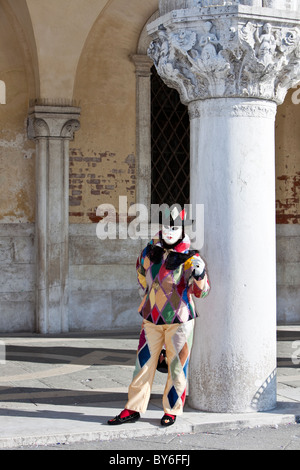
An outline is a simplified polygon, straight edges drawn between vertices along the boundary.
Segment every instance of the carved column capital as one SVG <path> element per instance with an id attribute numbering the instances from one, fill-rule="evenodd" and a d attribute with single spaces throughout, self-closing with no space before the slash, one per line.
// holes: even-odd
<path id="1" fill-rule="evenodd" d="M 253 14 L 254 8 L 237 5 L 209 8 L 197 8 L 172 11 L 149 25 L 148 31 L 153 38 L 147 53 L 153 60 L 159 74 L 168 86 L 177 89 L 184 104 L 200 99 L 227 97 L 255 98 L 275 101 L 278 104 L 282 103 L 288 90 L 300 81 L 300 19 L 295 12 L 286 12 L 283 18 L 270 16 L 271 8 L 266 9 L 264 15 Z"/>
<path id="2" fill-rule="evenodd" d="M 28 121 L 28 137 L 33 140 L 45 137 L 48 138 L 65 138 L 71 140 L 74 138 L 74 132 L 80 129 L 80 124 L 79 120 L 80 112 L 80 108 L 75 107 L 43 106 L 35 106 L 29 110 Z"/>
<path id="3" fill-rule="evenodd" d="M 151 67 L 153 66 L 153 62 L 147 55 L 139 54 L 134 54 L 136 55 L 131 55 L 131 58 L 136 68 L 136 72 L 137 76 L 142 77 L 149 77 L 151 74 Z"/>

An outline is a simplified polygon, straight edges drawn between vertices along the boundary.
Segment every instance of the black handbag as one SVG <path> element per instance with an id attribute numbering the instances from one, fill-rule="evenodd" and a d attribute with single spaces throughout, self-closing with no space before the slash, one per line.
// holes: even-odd
<path id="1" fill-rule="evenodd" d="M 160 353 L 157 365 L 157 370 L 162 373 L 168 373 L 168 367 L 166 355 L 166 350 L 163 348 Z"/>

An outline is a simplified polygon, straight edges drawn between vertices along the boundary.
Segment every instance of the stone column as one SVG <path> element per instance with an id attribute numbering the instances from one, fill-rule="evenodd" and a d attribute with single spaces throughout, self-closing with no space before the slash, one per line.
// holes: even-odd
<path id="1" fill-rule="evenodd" d="M 150 210 L 151 198 L 151 181 L 149 178 L 149 171 L 151 171 L 150 163 L 151 161 L 151 113 L 148 112 L 151 108 L 151 83 L 150 79 L 151 75 L 151 67 L 153 66 L 153 62 L 147 55 L 137 54 L 131 56 L 136 68 L 136 79 L 137 83 L 136 88 L 136 94 L 137 104 L 136 111 L 137 117 L 136 121 L 137 125 L 137 137 L 136 135 L 138 164 L 137 165 L 137 190 L 136 199 L 138 203 L 143 204 Z"/>
<path id="2" fill-rule="evenodd" d="M 28 137 L 36 141 L 36 232 L 35 236 L 36 256 L 36 329 L 40 334 L 68 332 L 68 284 L 69 262 L 68 254 L 69 184 L 69 142 L 73 137 L 74 132 L 79 129 L 79 121 L 80 109 L 75 107 L 41 106 L 36 106 L 29 111 L 28 128 Z"/>
<path id="3" fill-rule="evenodd" d="M 190 367 L 189 404 L 196 409 L 213 412 L 236 412 L 265 411 L 276 407 L 276 286 L 275 219 L 275 174 L 274 123 L 277 104 L 282 103 L 288 89 L 299 81 L 300 63 L 300 18 L 295 12 L 283 11 L 280 18 L 272 16 L 273 9 L 254 0 L 228 1 L 160 0 L 162 16 L 150 25 L 148 30 L 153 39 L 149 52 L 161 77 L 168 85 L 177 89 L 183 103 L 188 106 L 191 122 L 191 203 L 205 205 L 205 240 L 202 252 L 207 264 L 212 288 L 208 297 L 197 304 L 199 315 Z"/>

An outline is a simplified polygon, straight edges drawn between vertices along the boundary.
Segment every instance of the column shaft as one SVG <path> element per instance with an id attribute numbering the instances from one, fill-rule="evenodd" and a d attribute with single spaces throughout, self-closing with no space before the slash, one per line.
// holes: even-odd
<path id="1" fill-rule="evenodd" d="M 241 412 L 272 409 L 276 403 L 276 267 L 275 240 L 275 185 L 274 124 L 277 104 L 261 100 L 234 98 L 220 98 L 191 103 L 189 107 L 191 119 L 191 202 L 204 204 L 205 212 L 204 242 L 203 253 L 206 260 L 212 288 L 209 296 L 198 304 L 200 316 L 196 331 L 190 370 L 190 403 L 193 408 L 217 412 Z"/>
<path id="2" fill-rule="evenodd" d="M 240 412 L 272 409 L 276 403 L 276 345 L 275 206 L 274 122 L 277 104 L 281 104 L 286 96 L 287 90 L 298 83 L 300 70 L 300 24 L 299 9 L 285 2 L 248 0 L 224 1 L 160 0 L 161 17 L 152 22 L 147 29 L 152 38 L 148 53 L 165 83 L 178 91 L 182 102 L 189 106 L 191 121 L 191 202 L 205 205 L 204 244 L 202 252 L 207 264 L 211 287 L 210 295 L 198 302 L 199 319 L 192 354 L 190 372 L 190 404 L 197 409 L 219 412 Z"/>
<path id="3" fill-rule="evenodd" d="M 48 283 L 47 258 L 47 199 L 45 189 L 47 186 L 47 159 L 48 150 L 47 152 L 48 143 L 46 138 L 42 138 L 36 141 L 36 207 L 35 242 L 35 254 L 36 276 L 36 332 L 46 333 L 47 329 L 48 307 L 48 300 L 47 287 Z M 43 265 L 44 269 L 40 269 Z"/>
<path id="4" fill-rule="evenodd" d="M 153 61 L 144 55 L 133 55 L 132 58 L 136 68 L 136 90 L 137 104 L 136 111 L 137 117 L 136 121 L 137 125 L 137 133 L 136 137 L 137 151 L 137 170 L 138 174 L 137 183 L 136 198 L 137 202 L 145 205 L 149 211 L 151 202 L 151 181 L 149 178 L 149 172 L 151 172 L 151 114 L 149 111 L 151 108 L 151 68 L 153 65 Z"/>

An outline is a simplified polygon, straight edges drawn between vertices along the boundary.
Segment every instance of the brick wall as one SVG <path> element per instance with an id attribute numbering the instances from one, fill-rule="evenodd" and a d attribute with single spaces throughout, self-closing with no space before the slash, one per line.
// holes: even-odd
<path id="1" fill-rule="evenodd" d="M 135 183 L 136 179 L 135 168 L 135 159 L 134 155 L 129 155 L 120 159 L 114 153 L 108 152 L 91 152 L 86 156 L 78 149 L 71 149 L 70 154 L 69 193 L 69 209 L 70 223 L 78 223 L 97 222 L 96 210 L 99 205 L 105 203 L 113 204 L 118 209 L 118 195 L 127 196 L 129 204 L 135 202 Z"/>

